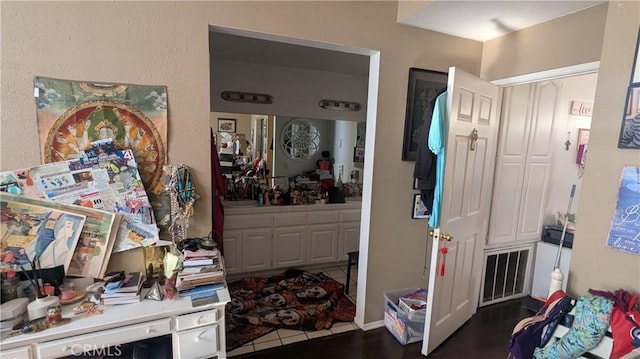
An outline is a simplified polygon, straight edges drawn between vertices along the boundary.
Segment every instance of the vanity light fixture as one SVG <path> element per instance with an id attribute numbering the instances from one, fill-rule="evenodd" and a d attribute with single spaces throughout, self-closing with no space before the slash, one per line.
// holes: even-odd
<path id="1" fill-rule="evenodd" d="M 332 110 L 355 111 L 360 111 L 361 107 L 362 107 L 360 103 L 344 101 L 325 99 L 319 101 L 319 106 L 325 109 Z"/>
<path id="2" fill-rule="evenodd" d="M 232 91 L 222 91 L 221 94 L 221 98 L 226 101 L 239 102 L 261 104 L 269 104 L 273 103 L 273 96 L 266 94 L 250 93 L 246 92 Z"/>

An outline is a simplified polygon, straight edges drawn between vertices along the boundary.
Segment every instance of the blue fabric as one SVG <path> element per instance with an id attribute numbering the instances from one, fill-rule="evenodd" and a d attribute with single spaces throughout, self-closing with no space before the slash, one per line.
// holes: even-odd
<path id="1" fill-rule="evenodd" d="M 440 223 L 441 201 L 444 177 L 446 138 L 446 113 L 447 93 L 445 92 L 437 97 L 433 111 L 433 115 L 430 127 L 428 144 L 431 151 L 437 156 L 436 165 L 436 181 L 434 191 L 434 196 L 432 213 L 429 222 L 429 226 L 433 228 L 440 228 Z"/>
<path id="2" fill-rule="evenodd" d="M 578 298 L 573 324 L 568 332 L 557 341 L 545 348 L 536 348 L 534 352 L 534 358 L 539 359 L 554 359 L 577 358 L 583 354 L 597 346 L 604 336 L 609 326 L 610 317 L 613 307 L 613 301 L 606 298 L 589 294 Z"/>

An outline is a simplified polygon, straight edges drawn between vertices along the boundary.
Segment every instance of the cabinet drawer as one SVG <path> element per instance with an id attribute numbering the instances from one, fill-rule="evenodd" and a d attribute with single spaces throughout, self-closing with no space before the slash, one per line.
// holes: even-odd
<path id="1" fill-rule="evenodd" d="M 170 318 L 113 329 L 82 335 L 37 344 L 37 352 L 38 358 L 55 358 L 63 356 L 74 355 L 76 356 L 86 351 L 107 351 L 107 348 L 114 345 L 127 343 L 149 338 L 168 334 L 171 332 L 170 323 Z"/>
<path id="2" fill-rule="evenodd" d="M 359 222 L 361 218 L 361 210 L 359 209 L 356 209 L 352 210 L 342 210 L 340 213 L 340 221 L 341 223 L 348 222 Z"/>
<path id="3" fill-rule="evenodd" d="M 4 351 L 0 352 L 0 357 L 3 359 L 25 359 L 32 358 L 32 347 L 30 346 L 26 346 L 28 347 L 24 347 L 7 350 L 2 350 Z"/>
<path id="4" fill-rule="evenodd" d="M 218 354 L 218 331 L 219 327 L 216 325 L 176 333 L 174 339 L 174 347 L 173 345 L 174 358 L 186 359 L 197 358 L 209 358 Z"/>
<path id="5" fill-rule="evenodd" d="M 225 230 L 237 229 L 256 228 L 269 228 L 273 226 L 273 215 L 238 215 L 236 216 L 226 216 L 224 225 Z"/>
<path id="6" fill-rule="evenodd" d="M 307 220 L 307 213 L 290 213 L 288 214 L 278 215 L 274 215 L 274 227 L 276 228 L 284 226 L 288 226 L 305 225 Z"/>
<path id="7" fill-rule="evenodd" d="M 319 211 L 315 212 L 308 212 L 308 224 L 319 224 L 334 223 L 338 223 L 339 219 L 339 211 Z"/>
<path id="8" fill-rule="evenodd" d="M 216 309 L 180 316 L 176 317 L 176 330 L 178 331 L 185 330 L 201 326 L 215 324 L 218 320 L 218 310 Z"/>

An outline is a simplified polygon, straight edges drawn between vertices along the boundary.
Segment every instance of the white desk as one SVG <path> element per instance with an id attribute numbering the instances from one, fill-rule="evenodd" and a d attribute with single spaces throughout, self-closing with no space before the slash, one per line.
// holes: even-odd
<path id="1" fill-rule="evenodd" d="M 193 358 L 207 358 L 211 357 L 226 358 L 225 344 L 225 305 L 231 299 L 227 288 L 218 291 L 219 302 L 204 306 L 192 307 L 189 297 L 176 297 L 172 300 L 157 301 L 145 299 L 136 304 L 100 306 L 105 312 L 101 315 L 74 318 L 72 310 L 77 304 L 63 306 L 63 318 L 72 318 L 71 323 L 32 334 L 24 334 L 8 337 L 5 332 L 0 340 L 0 355 L 3 359 L 16 358 L 22 359 L 31 358 L 55 358 L 79 354 L 86 350 L 104 350 L 108 347 L 171 334 L 173 357 L 182 359 Z"/>

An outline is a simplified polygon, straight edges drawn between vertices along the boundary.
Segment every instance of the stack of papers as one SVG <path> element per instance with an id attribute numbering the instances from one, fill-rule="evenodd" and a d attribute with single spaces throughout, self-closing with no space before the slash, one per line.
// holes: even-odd
<path id="1" fill-rule="evenodd" d="M 176 282 L 176 287 L 179 291 L 183 291 L 206 285 L 224 283 L 225 281 L 225 274 L 221 263 L 221 259 L 218 250 L 200 250 L 194 251 L 185 250 L 183 254 L 185 258 L 183 262 L 183 268 L 178 274 Z"/>

